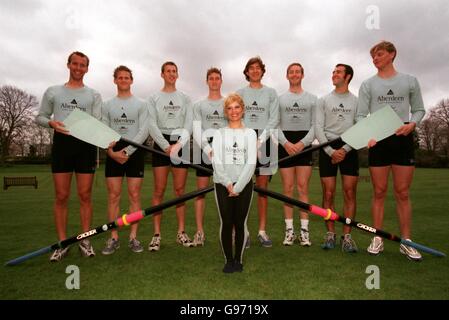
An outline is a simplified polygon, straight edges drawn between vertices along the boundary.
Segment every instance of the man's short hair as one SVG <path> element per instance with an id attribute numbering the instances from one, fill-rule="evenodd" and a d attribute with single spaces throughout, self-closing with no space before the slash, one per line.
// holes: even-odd
<path id="1" fill-rule="evenodd" d="M 167 61 L 163 63 L 161 67 L 161 73 L 163 73 L 166 66 L 170 65 L 175 66 L 176 70 L 177 71 L 178 71 L 178 67 L 177 66 L 174 62 L 170 61 Z"/>
<path id="2" fill-rule="evenodd" d="M 370 55 L 372 56 L 379 50 L 385 50 L 390 53 L 394 52 L 395 53 L 393 58 L 393 62 L 397 54 L 397 52 L 396 48 L 393 43 L 384 40 L 375 45 L 370 49 Z"/>
<path id="3" fill-rule="evenodd" d="M 243 72 L 247 81 L 249 81 L 249 77 L 248 77 L 247 73 L 249 69 L 250 65 L 257 63 L 258 63 L 262 71 L 262 78 L 265 72 L 266 71 L 265 66 L 262 60 L 259 56 L 257 56 L 249 59 L 247 63 Z"/>
<path id="4" fill-rule="evenodd" d="M 87 63 L 87 68 L 89 65 L 89 60 L 88 56 L 83 53 L 79 51 L 75 51 L 71 53 L 68 57 L 67 64 L 70 64 L 71 62 L 72 56 L 75 55 L 79 56 L 86 59 Z"/>
<path id="5" fill-rule="evenodd" d="M 128 72 L 130 75 L 131 80 L 133 80 L 132 70 L 127 67 L 123 65 L 121 65 L 116 68 L 115 69 L 113 75 L 114 79 L 116 79 L 119 72 L 122 71 Z"/>
<path id="6" fill-rule="evenodd" d="M 348 83 L 348 85 L 351 81 L 353 77 L 354 73 L 353 69 L 350 65 L 344 64 L 339 63 L 339 64 L 336 65 L 336 67 L 344 67 L 345 69 L 345 78 L 347 75 L 351 75 L 350 76 Z"/>
<path id="7" fill-rule="evenodd" d="M 222 78 L 222 75 L 221 70 L 215 67 L 212 67 L 207 70 L 206 80 L 208 80 L 209 75 L 213 73 L 216 73 L 220 75 L 220 78 Z"/>
<path id="8" fill-rule="evenodd" d="M 294 66 L 299 66 L 301 69 L 302 74 L 304 75 L 304 69 L 301 64 L 297 62 L 295 62 L 291 63 L 287 68 L 287 72 L 286 70 L 287 74 L 288 74 L 290 68 Z"/>

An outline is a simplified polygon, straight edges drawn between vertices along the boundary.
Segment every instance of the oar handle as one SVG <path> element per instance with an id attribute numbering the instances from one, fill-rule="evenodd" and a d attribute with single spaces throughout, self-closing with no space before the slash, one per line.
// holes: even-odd
<path id="1" fill-rule="evenodd" d="M 19 264 L 31 258 L 51 252 L 51 250 L 62 249 L 82 240 L 121 226 L 127 225 L 136 222 L 149 215 L 199 196 L 207 193 L 213 190 L 215 186 L 209 186 L 183 195 L 179 197 L 160 204 L 143 210 L 128 214 L 125 214 L 116 220 L 82 233 L 49 246 L 27 254 L 7 262 L 6 265 L 10 266 Z"/>
<path id="2" fill-rule="evenodd" d="M 321 144 L 315 145 L 311 145 L 310 147 L 306 148 L 299 152 L 292 155 L 290 155 L 272 163 L 262 166 L 265 167 L 269 167 L 278 166 L 282 163 L 305 154 L 320 149 L 340 140 L 341 142 L 341 137 L 334 139 Z"/>
<path id="3" fill-rule="evenodd" d="M 338 221 L 342 223 L 359 229 L 360 230 L 371 233 L 389 240 L 395 241 L 415 248 L 427 253 L 440 257 L 445 257 L 445 254 L 436 250 L 414 242 L 402 239 L 395 235 L 379 229 L 377 229 L 351 219 L 340 216 L 331 210 L 330 209 L 326 209 L 297 200 L 288 197 L 279 193 L 255 186 L 254 191 L 264 195 L 266 195 L 294 206 L 298 207 L 304 210 L 323 217 L 325 220 Z"/>
<path id="4" fill-rule="evenodd" d="M 203 166 L 191 163 L 188 161 L 183 159 L 176 156 L 169 155 L 164 152 L 155 149 L 149 146 L 137 143 L 131 140 L 129 140 L 125 138 L 121 138 L 120 141 L 133 146 L 137 148 L 140 148 L 159 155 L 181 162 L 183 164 L 188 166 L 202 171 L 211 174 L 213 173 L 213 170 L 203 167 Z"/>

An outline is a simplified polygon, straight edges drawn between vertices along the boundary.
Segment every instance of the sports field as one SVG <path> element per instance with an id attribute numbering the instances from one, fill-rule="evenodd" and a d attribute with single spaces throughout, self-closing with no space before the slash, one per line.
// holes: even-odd
<path id="1" fill-rule="evenodd" d="M 218 217 L 212 194 L 208 194 L 205 220 L 206 246 L 202 248 L 184 248 L 175 243 L 176 222 L 174 208 L 165 211 L 162 227 L 162 250 L 156 253 L 145 251 L 139 254 L 131 252 L 126 245 L 128 230 L 121 230 L 121 248 L 111 256 L 104 256 L 100 253 L 109 234 L 104 233 L 91 239 L 98 256 L 92 258 L 81 258 L 77 246 L 72 246 L 68 256 L 59 263 L 50 263 L 47 255 L 36 257 L 16 266 L 0 266 L 0 299 L 247 299 L 286 300 L 319 299 L 449 299 L 449 259 L 423 254 L 424 260 L 419 263 L 409 261 L 399 253 L 399 243 L 385 241 L 385 252 L 374 258 L 365 251 L 370 241 L 370 234 L 354 229 L 353 236 L 360 248 L 357 254 L 345 254 L 338 248 L 325 252 L 319 247 L 325 231 L 321 217 L 311 216 L 310 226 L 312 247 L 283 247 L 284 227 L 281 202 L 269 199 L 269 218 L 267 230 L 274 242 L 273 248 L 262 248 L 256 243 L 257 223 L 257 208 L 254 200 L 249 220 L 252 247 L 245 252 L 243 273 L 223 274 L 221 270 L 224 262 L 218 239 Z M 0 191 L 0 212 L 1 222 L 0 245 L 0 259 L 2 263 L 56 242 L 52 211 L 53 189 L 49 166 L 17 166 L 0 169 L 0 179 L 4 176 L 37 176 L 39 183 L 37 191 L 32 187 L 14 187 Z M 449 254 L 449 213 L 449 170 L 437 169 L 417 169 L 411 193 L 414 211 L 413 229 L 414 241 Z M 102 167 L 94 183 L 94 227 L 107 222 L 106 213 L 107 196 Z M 360 181 L 358 189 L 358 211 L 356 220 L 371 224 L 369 209 L 371 186 L 370 182 Z M 398 235 L 398 225 L 390 186 L 384 230 Z M 68 236 L 79 234 L 79 218 L 76 194 L 73 187 L 70 207 Z M 66 268 L 74 264 L 80 269 L 80 290 L 66 289 Z M 140 223 L 139 237 L 146 249 L 152 235 L 152 220 L 149 216 Z M 311 185 L 311 203 L 320 205 L 321 199 L 318 171 L 314 169 Z M 379 289 L 367 289 L 366 282 L 371 273 L 366 273 L 367 267 L 373 265 L 379 268 Z M 143 191 L 143 207 L 149 207 L 152 189 L 152 174 L 148 166 Z M 186 232 L 192 237 L 195 231 L 193 204 L 191 200 L 188 204 Z M 281 192 L 280 176 L 276 174 L 268 188 Z M 190 171 L 187 192 L 195 189 L 194 172 Z M 342 199 L 340 191 L 336 198 L 336 212 L 341 213 Z M 122 201 L 122 211 L 126 212 L 127 202 L 126 196 Z M 299 229 L 297 215 L 295 215 L 295 229 Z M 369 171 L 362 169 L 360 175 L 367 176 Z M 165 199 L 173 197 L 170 189 Z M 338 226 L 338 237 L 342 229 Z"/>

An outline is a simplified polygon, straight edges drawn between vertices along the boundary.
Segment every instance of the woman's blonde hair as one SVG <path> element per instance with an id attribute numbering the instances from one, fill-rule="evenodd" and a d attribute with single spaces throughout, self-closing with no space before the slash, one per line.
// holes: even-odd
<path id="1" fill-rule="evenodd" d="M 224 109 L 223 111 L 226 118 L 227 118 L 226 108 L 231 104 L 235 102 L 237 102 L 242 108 L 244 113 L 245 111 L 245 106 L 244 102 L 242 98 L 239 94 L 235 93 L 231 93 L 225 98 L 224 103 Z"/>

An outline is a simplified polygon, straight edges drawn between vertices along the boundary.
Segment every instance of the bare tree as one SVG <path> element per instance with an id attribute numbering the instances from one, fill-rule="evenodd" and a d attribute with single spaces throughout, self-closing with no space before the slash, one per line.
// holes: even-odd
<path id="1" fill-rule="evenodd" d="M 440 127 L 439 140 L 441 146 L 441 150 L 445 155 L 449 157 L 449 99 L 442 99 L 431 111 L 431 115 L 435 120 L 436 124 Z"/>
<path id="2" fill-rule="evenodd" d="M 34 122 L 30 126 L 25 138 L 29 147 L 30 155 L 40 157 L 47 156 L 49 152 L 49 148 L 51 140 L 51 135 L 52 129 L 43 127 Z M 31 150 L 33 150 L 35 154 L 31 154 Z"/>
<path id="3" fill-rule="evenodd" d="M 430 110 L 427 117 L 420 125 L 418 130 L 421 142 L 426 150 L 439 155 L 449 156 L 449 99 L 442 99 L 437 105 Z"/>
<path id="4" fill-rule="evenodd" d="M 36 97 L 14 86 L 5 85 L 5 86 L 0 87 L 0 139 L 1 151 L 0 164 L 4 164 L 6 158 L 9 154 L 10 148 L 12 143 L 19 145 L 21 145 L 21 137 L 23 137 L 33 120 L 33 110 L 37 108 L 38 103 Z"/>
<path id="5" fill-rule="evenodd" d="M 422 121 L 418 128 L 418 134 L 420 142 L 421 147 L 427 151 L 434 153 L 440 148 L 439 131 L 441 131 L 438 125 L 433 117 L 432 117 L 430 113 L 426 119 Z"/>

